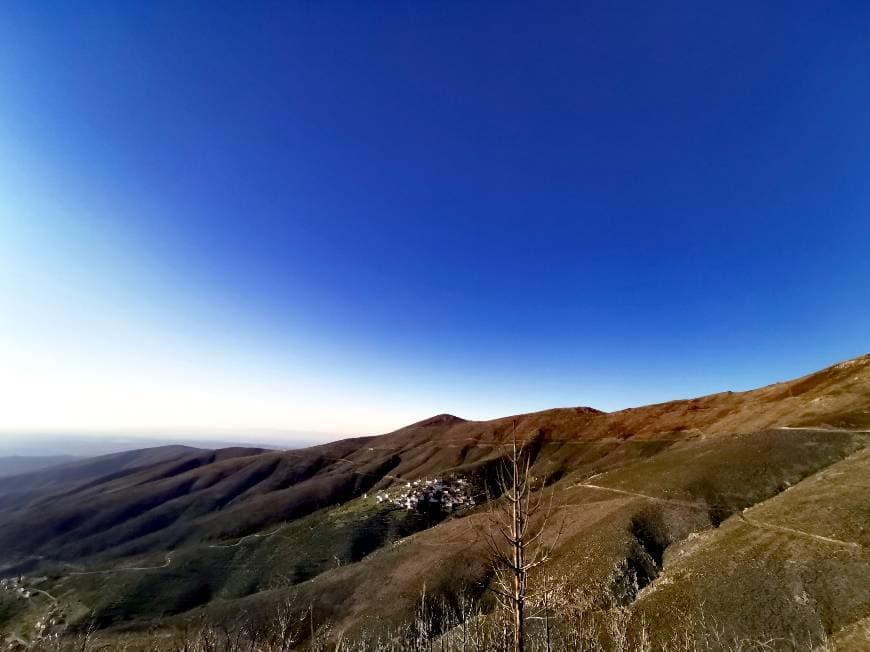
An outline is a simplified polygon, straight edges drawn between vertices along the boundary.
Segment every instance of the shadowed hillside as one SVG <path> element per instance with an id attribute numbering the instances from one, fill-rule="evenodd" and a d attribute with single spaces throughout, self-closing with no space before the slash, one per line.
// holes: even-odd
<path id="1" fill-rule="evenodd" d="M 41 456 L 33 456 L 11 455 L 13 456 L 0 457 L 0 478 L 28 473 L 38 470 L 74 461 L 76 457 L 69 455 Z"/>

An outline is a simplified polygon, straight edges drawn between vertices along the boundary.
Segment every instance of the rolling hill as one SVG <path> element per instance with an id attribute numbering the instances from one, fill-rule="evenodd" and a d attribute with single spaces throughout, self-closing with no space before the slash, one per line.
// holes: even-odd
<path id="1" fill-rule="evenodd" d="M 290 595 L 335 636 L 358 637 L 374 622 L 394 628 L 414 617 L 421 592 L 453 605 L 463 591 L 475 596 L 485 619 L 495 617 L 486 588 L 492 580 L 483 533 L 489 527 L 486 506 L 508 439 L 515 430 L 528 445 L 539 490 L 555 501 L 560 537 L 546 571 L 531 580 L 563 603 L 560 614 L 583 613 L 605 646 L 615 646 L 615 635 L 597 621 L 601 613 L 620 614 L 629 632 L 655 622 L 648 635 L 660 648 L 682 636 L 726 649 L 724 640 L 778 641 L 773 649 L 800 649 L 821 643 L 846 650 L 869 644 L 870 578 L 870 356 L 862 356 L 801 378 L 746 392 L 728 392 L 607 413 L 585 407 L 556 409 L 487 421 L 470 421 L 442 414 L 381 436 L 349 439 L 299 450 L 157 448 L 103 456 L 0 480 L 0 577 L 22 576 L 31 598 L 21 599 L 0 591 L 0 628 L 10 640 L 33 640 L 33 625 L 48 609 L 63 613 L 63 634 L 93 623 L 103 640 L 142 645 L 147 631 L 177 632 L 195 622 L 228 622 L 242 614 L 272 614 Z M 396 504 L 411 483 L 428 481 L 467 487 L 469 501 L 459 509 L 407 509 Z M 451 636 L 447 620 L 441 619 L 441 636 Z"/>

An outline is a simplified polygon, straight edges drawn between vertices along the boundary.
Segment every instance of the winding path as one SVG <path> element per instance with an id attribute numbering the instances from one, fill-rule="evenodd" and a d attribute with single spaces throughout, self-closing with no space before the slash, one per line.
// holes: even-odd
<path id="1" fill-rule="evenodd" d="M 162 565 L 146 567 L 124 567 L 111 569 L 87 571 L 71 571 L 66 574 L 73 576 L 77 576 L 99 574 L 108 574 L 129 571 L 142 571 L 155 570 L 169 567 L 171 563 L 171 553 L 167 553 L 165 557 L 165 561 Z"/>
<path id="2" fill-rule="evenodd" d="M 171 565 L 172 553 L 167 553 L 163 564 L 155 566 L 131 567 L 124 567 L 100 570 L 82 571 L 70 571 L 66 575 L 75 576 L 80 576 L 100 574 L 109 574 L 121 572 L 157 570 L 169 567 Z M 208 548 L 231 548 L 240 546 L 246 540 L 252 538 L 269 537 L 275 534 L 285 526 L 283 524 L 271 532 L 267 533 L 257 533 L 245 536 L 241 538 L 233 544 L 217 544 L 209 545 Z M 55 598 L 46 592 L 39 590 L 39 592 L 43 593 L 56 602 Z"/>
<path id="3" fill-rule="evenodd" d="M 355 474 L 383 479 L 384 478 L 399 482 L 408 482 L 407 478 L 403 478 L 386 473 L 381 474 L 356 471 L 350 471 Z M 344 457 L 339 457 L 337 458 L 330 458 L 337 462 L 343 462 L 351 465 L 357 467 L 362 464 Z"/>
<path id="4" fill-rule="evenodd" d="M 283 524 L 271 532 L 267 533 L 257 533 L 244 536 L 234 543 L 232 544 L 217 544 L 209 545 L 208 548 L 232 548 L 240 546 L 245 540 L 253 538 L 267 538 L 272 536 L 282 529 L 285 525 Z"/>
<path id="5" fill-rule="evenodd" d="M 44 590 L 35 588 L 30 588 L 31 593 L 40 593 L 44 595 L 55 604 L 59 603 L 58 602 L 57 598 L 48 592 Z"/>

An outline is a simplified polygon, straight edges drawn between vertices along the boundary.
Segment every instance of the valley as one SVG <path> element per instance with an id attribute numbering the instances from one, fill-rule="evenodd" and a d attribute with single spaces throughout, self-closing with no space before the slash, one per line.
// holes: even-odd
<path id="1" fill-rule="evenodd" d="M 0 576 L 17 587 L 0 593 L 0 630 L 9 646 L 72 643 L 86 634 L 91 644 L 132 649 L 177 649 L 178 633 L 275 621 L 282 612 L 306 619 L 293 645 L 313 650 L 369 640 L 378 632 L 397 632 L 419 617 L 421 600 L 430 602 L 431 641 L 469 641 L 471 623 L 492 638 L 500 623 L 486 541 L 508 441 L 518 435 L 528 456 L 535 492 L 553 503 L 553 551 L 546 563 L 529 576 L 531 592 L 548 600 L 535 602 L 530 634 L 541 650 L 543 614 L 565 650 L 582 629 L 583 645 L 616 651 L 623 641 L 647 641 L 648 649 L 862 649 L 870 602 L 870 355 L 804 377 L 742 393 L 729 392 L 609 413 L 587 408 L 563 408 L 478 423 L 443 414 L 382 436 L 348 439 L 300 450 L 156 448 L 80 460 L 0 480 Z"/>

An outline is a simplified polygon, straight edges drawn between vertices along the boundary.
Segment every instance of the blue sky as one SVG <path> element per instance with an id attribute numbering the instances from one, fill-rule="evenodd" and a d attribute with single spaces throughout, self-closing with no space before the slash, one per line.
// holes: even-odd
<path id="1" fill-rule="evenodd" d="M 158 3 L 5 3 L 0 14 L 0 386 L 7 401 L 0 426 L 7 431 L 36 430 L 379 433 L 441 411 L 479 419 L 564 405 L 590 405 L 607 410 L 728 389 L 743 389 L 791 377 L 870 350 L 870 53 L 868 3 L 722 3 L 718 9 L 690 3 Z"/>

